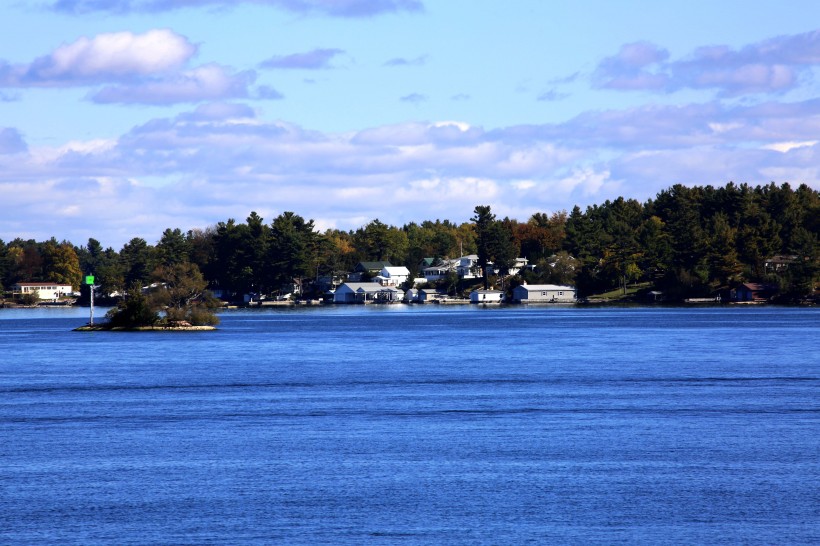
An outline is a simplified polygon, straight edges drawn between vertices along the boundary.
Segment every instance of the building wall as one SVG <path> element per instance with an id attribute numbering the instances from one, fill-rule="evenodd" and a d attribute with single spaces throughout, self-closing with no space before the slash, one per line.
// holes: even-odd
<path id="1" fill-rule="evenodd" d="M 69 285 L 63 285 L 51 283 L 43 283 L 36 285 L 31 285 L 27 284 L 23 285 L 15 285 L 14 291 L 23 294 L 29 294 L 37 292 L 40 300 L 54 300 L 59 298 L 60 296 L 69 295 L 73 292 L 73 288 Z"/>
<path id="2" fill-rule="evenodd" d="M 513 296 L 516 301 L 534 303 L 545 303 L 556 302 L 569 303 L 575 301 L 575 291 L 566 289 L 562 290 L 546 289 L 539 289 L 527 288 L 520 286 L 513 289 Z"/>
<path id="3" fill-rule="evenodd" d="M 503 301 L 504 293 L 502 292 L 495 292 L 473 291 L 470 295 L 470 299 L 471 303 L 499 303 Z"/>

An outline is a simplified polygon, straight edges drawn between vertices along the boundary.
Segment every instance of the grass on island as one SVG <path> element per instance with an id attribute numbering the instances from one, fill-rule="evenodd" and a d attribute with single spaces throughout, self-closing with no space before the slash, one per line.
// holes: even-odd
<path id="1" fill-rule="evenodd" d="M 604 301 L 608 302 L 627 301 L 634 301 L 637 295 L 646 291 L 652 287 L 651 282 L 644 282 L 627 286 L 625 294 L 623 287 L 599 294 L 592 295 L 587 299 L 594 301 Z"/>

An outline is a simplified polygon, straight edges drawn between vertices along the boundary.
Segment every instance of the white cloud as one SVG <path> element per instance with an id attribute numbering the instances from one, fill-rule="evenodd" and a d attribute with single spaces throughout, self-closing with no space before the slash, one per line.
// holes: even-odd
<path id="1" fill-rule="evenodd" d="M 792 150 L 802 148 L 813 146 L 819 142 L 816 139 L 811 141 L 802 141 L 778 142 L 763 146 L 763 149 L 774 150 L 782 153 L 786 153 Z"/>
<path id="2" fill-rule="evenodd" d="M 248 97 L 256 76 L 254 71 L 235 72 L 232 68 L 212 63 L 191 67 L 186 66 L 198 49 L 186 38 L 169 30 L 160 29 L 138 34 L 127 32 L 101 34 L 91 38 L 83 37 L 27 64 L 13 66 L 0 61 L 0 87 L 90 87 L 94 89 L 88 94 L 92 101 L 100 103 L 131 103 L 161 105 Z M 263 86 L 257 90 L 257 95 L 265 99 L 282 98 L 275 90 Z"/>
<path id="3" fill-rule="evenodd" d="M 82 38 L 71 44 L 58 48 L 52 55 L 47 67 L 44 71 L 44 76 L 61 77 L 68 75 L 78 75 L 84 77 L 93 77 L 115 75 L 152 74 L 173 70 L 183 65 L 196 51 L 196 47 L 183 37 L 169 30 L 152 30 L 142 34 L 136 34 L 125 32 L 101 34 L 91 39 Z"/>
<path id="4" fill-rule="evenodd" d="M 0 70 L 0 85 L 8 87 L 41 87 L 80 86 L 104 82 L 119 81 L 171 72 L 181 67 L 196 53 L 196 47 L 184 37 L 169 30 L 159 29 L 140 34 L 125 32 L 100 34 L 92 38 L 83 37 L 70 44 L 61 46 L 48 55 L 37 59 L 27 65 L 7 66 L 5 70 Z"/>
<path id="5" fill-rule="evenodd" d="M 207 64 L 163 79 L 147 81 L 131 85 L 107 86 L 92 94 L 91 99 L 99 103 L 139 103 L 157 105 L 248 97 L 248 89 L 255 79 L 255 74 L 251 71 L 233 73 L 229 68 L 214 64 Z"/>
<path id="6" fill-rule="evenodd" d="M 524 191 L 532 189 L 537 186 L 536 182 L 529 180 L 522 180 L 511 183 L 512 187 L 520 191 Z"/>

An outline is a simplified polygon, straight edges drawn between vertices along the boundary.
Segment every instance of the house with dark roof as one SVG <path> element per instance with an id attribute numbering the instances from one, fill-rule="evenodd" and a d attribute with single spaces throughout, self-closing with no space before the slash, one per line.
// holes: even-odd
<path id="1" fill-rule="evenodd" d="M 778 290 L 776 286 L 758 283 L 744 283 L 735 288 L 732 292 L 731 296 L 733 301 L 740 302 L 765 302 L 777 294 Z"/>

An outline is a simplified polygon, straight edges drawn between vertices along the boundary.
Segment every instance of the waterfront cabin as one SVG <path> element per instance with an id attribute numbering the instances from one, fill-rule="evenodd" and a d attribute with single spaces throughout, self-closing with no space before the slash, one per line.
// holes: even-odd
<path id="1" fill-rule="evenodd" d="M 352 283 L 348 282 L 343 284 L 336 289 L 333 299 L 334 303 L 386 303 L 399 301 L 403 295 L 401 291 L 393 287 L 386 287 L 374 282 L 356 283 Z"/>
<path id="2" fill-rule="evenodd" d="M 505 294 L 503 291 L 493 290 L 485 290 L 475 290 L 470 293 L 470 302 L 480 304 L 495 304 L 502 303 L 505 298 Z"/>
<path id="3" fill-rule="evenodd" d="M 547 284 L 532 285 L 524 284 L 513 288 L 513 301 L 520 303 L 574 303 L 576 300 L 576 291 L 575 287 Z"/>
<path id="4" fill-rule="evenodd" d="M 441 300 L 447 299 L 448 295 L 446 291 L 442 289 L 430 288 L 423 288 L 418 290 L 417 299 L 418 303 L 432 303 Z"/>
<path id="5" fill-rule="evenodd" d="M 731 294 L 733 301 L 740 302 L 756 302 L 760 303 L 765 302 L 777 294 L 778 287 L 771 285 L 756 283 L 744 283 L 735 288 Z"/>

